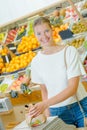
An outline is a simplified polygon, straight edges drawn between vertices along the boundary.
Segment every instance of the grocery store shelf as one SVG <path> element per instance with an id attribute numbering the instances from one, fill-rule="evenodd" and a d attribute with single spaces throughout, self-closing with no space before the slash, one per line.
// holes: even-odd
<path id="1" fill-rule="evenodd" d="M 9 73 L 5 73 L 0 76 L 0 81 L 2 81 L 6 76 L 15 75 L 16 74 L 21 75 L 25 73 L 26 69 L 26 68 L 19 70 Z"/>

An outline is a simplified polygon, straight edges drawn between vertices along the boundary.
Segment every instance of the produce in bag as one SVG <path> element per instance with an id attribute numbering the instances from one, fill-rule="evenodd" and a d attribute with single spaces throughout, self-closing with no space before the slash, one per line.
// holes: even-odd
<path id="1" fill-rule="evenodd" d="M 44 113 L 40 114 L 39 116 L 35 117 L 34 118 L 29 115 L 29 109 L 34 105 L 30 104 L 29 106 L 27 105 L 25 105 L 25 113 L 26 123 L 29 125 L 27 126 L 34 127 L 38 126 L 46 122 L 46 115 L 45 117 Z"/>

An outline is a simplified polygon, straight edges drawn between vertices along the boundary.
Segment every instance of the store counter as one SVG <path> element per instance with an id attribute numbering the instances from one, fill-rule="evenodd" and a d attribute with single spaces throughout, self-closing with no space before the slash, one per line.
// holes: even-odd
<path id="1" fill-rule="evenodd" d="M 24 99 L 23 104 L 18 104 L 22 102 L 22 98 L 18 101 L 20 102 L 15 103 L 17 102 L 14 101 L 15 99 L 12 100 L 12 105 L 14 106 L 12 111 L 9 113 L 2 113 L 4 114 L 0 113 L 0 115 L 1 119 L 5 127 L 5 130 L 11 130 L 11 128 L 16 126 L 17 125 L 21 122 L 25 120 L 25 112 L 24 101 L 27 101 L 25 100 Z M 40 91 L 38 91 L 36 92 L 34 94 L 34 92 L 31 94 L 32 98 L 31 97 L 32 100 L 28 100 L 27 104 L 28 103 L 31 103 L 33 99 L 33 101 L 37 101 L 36 102 L 40 100 L 41 102 L 41 95 Z M 87 128 L 79 128 L 81 129 L 77 129 L 80 130 L 87 130 Z M 30 97 L 28 98 L 30 99 Z M 40 96 L 37 96 L 38 95 Z"/>
<path id="2" fill-rule="evenodd" d="M 13 98 L 8 94 L 5 96 L 9 97 L 9 101 L 10 100 L 13 107 L 13 110 L 6 112 L 2 112 L 1 111 L 0 116 L 5 128 L 5 130 L 9 129 L 13 127 L 24 120 L 25 120 L 25 104 L 35 103 L 41 101 L 42 99 L 40 87 L 41 86 L 37 85 L 36 86 L 31 88 L 31 92 L 32 90 L 31 94 L 25 94 L 19 93 L 17 98 Z"/>
<path id="3" fill-rule="evenodd" d="M 0 113 L 0 116 L 5 128 L 5 130 L 6 130 L 10 129 L 9 130 L 13 127 L 16 126 L 16 125 L 24 120 L 25 120 L 25 112 L 24 105 L 19 105 L 21 106 L 16 106 L 12 109 L 14 110 L 8 113 Z"/>
<path id="4" fill-rule="evenodd" d="M 4 125 L 5 129 L 6 130 L 15 130 L 17 129 L 12 129 L 17 126 L 19 126 L 17 125 L 23 122 L 24 122 L 25 118 L 25 109 L 24 105 L 19 105 L 21 106 L 15 106 L 13 109 L 13 111 L 7 114 L 0 114 L 0 116 Z M 80 128 L 78 129 L 74 129 L 77 130 L 87 130 L 87 128 Z M 23 130 L 25 130 L 24 128 Z M 27 129 L 26 128 L 26 130 L 27 130 Z"/>

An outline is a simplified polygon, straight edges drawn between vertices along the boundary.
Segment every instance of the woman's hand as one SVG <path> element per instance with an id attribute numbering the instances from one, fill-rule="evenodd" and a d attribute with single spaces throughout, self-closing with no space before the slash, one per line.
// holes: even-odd
<path id="1" fill-rule="evenodd" d="M 30 108 L 29 113 L 30 116 L 35 117 L 39 115 L 45 111 L 45 110 L 48 106 L 49 105 L 45 102 L 47 101 L 42 101 L 44 102 L 40 102 L 36 104 L 32 107 Z"/>
<path id="2" fill-rule="evenodd" d="M 49 117 L 50 116 L 50 112 L 49 108 L 47 108 L 44 113 L 46 117 Z"/>

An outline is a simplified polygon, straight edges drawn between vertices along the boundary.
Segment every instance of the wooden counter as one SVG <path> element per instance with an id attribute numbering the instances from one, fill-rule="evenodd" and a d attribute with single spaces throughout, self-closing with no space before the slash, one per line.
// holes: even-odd
<path id="1" fill-rule="evenodd" d="M 16 106 L 14 107 L 12 112 L 8 114 L 1 114 L 0 116 L 4 125 L 5 129 L 7 130 L 7 126 L 11 123 L 19 123 L 23 121 L 24 119 L 25 121 L 25 112 L 24 105 L 20 106 Z M 10 128 L 8 129 L 10 130 Z"/>
<path id="2" fill-rule="evenodd" d="M 19 123 L 25 120 L 25 110 L 24 105 L 18 105 L 20 106 L 15 106 L 12 112 L 8 114 L 0 115 L 1 118 L 5 127 L 5 130 L 12 130 L 12 128 L 7 129 L 8 127 L 7 126 L 12 123 L 14 123 L 12 124 L 16 123 L 14 124 Z M 87 130 L 87 128 L 77 128 L 79 129 L 75 129 L 78 130 Z M 14 125 L 13 124 L 13 126 L 14 126 Z M 16 126 L 16 125 L 15 124 L 15 126 Z"/>
<path id="3" fill-rule="evenodd" d="M 24 105 L 27 103 L 25 101 L 25 104 L 24 104 L 23 100 L 21 105 L 21 102 L 19 105 L 15 104 L 15 103 L 13 100 L 15 100 L 15 99 L 12 100 L 12 103 L 14 107 L 12 112 L 8 114 L 0 114 L 0 116 L 2 120 L 4 125 L 6 130 L 9 130 L 7 129 L 6 128 L 10 123 L 19 123 L 23 121 L 24 119 L 25 121 L 25 110 Z M 37 93 L 39 94 L 31 93 L 34 94 L 34 97 L 33 100 L 34 98 L 33 102 L 35 100 L 37 103 L 37 99 L 41 100 L 41 94 L 38 90 Z M 84 86 L 86 89 L 87 91 L 87 82 L 85 83 L 84 81 L 84 84 L 83 82 Z M 80 130 L 87 130 L 87 128 L 79 128 L 81 129 L 77 129 Z M 28 104 L 30 102 L 31 104 L 31 100 L 30 99 L 29 102 L 27 101 Z M 35 95 L 39 95 L 37 96 L 35 98 Z M 8 129 L 10 130 L 12 129 Z"/>
<path id="4" fill-rule="evenodd" d="M 0 116 L 2 120 L 5 127 L 6 129 L 8 125 L 12 124 L 16 124 L 23 121 L 24 119 L 25 121 L 25 106 L 24 108 L 25 104 L 35 103 L 41 101 L 42 99 L 40 87 L 38 85 L 34 87 L 33 86 L 31 90 L 32 90 L 31 94 L 27 95 L 29 94 L 23 94 L 19 93 L 17 98 L 11 98 L 11 96 L 7 94 L 10 99 L 11 102 L 13 106 L 13 111 L 12 111 L 9 113 L 0 113 Z"/>

